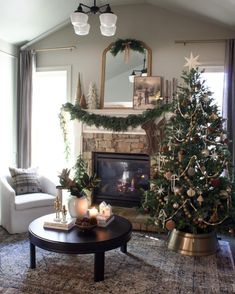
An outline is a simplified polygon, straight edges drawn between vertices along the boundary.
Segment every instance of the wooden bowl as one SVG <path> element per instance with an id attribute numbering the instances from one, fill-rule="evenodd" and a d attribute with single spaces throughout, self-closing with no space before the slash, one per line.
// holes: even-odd
<path id="1" fill-rule="evenodd" d="M 75 224 L 77 228 L 81 231 L 86 232 L 86 231 L 90 231 L 96 227 L 97 226 L 97 222 L 96 218 L 77 218 Z"/>

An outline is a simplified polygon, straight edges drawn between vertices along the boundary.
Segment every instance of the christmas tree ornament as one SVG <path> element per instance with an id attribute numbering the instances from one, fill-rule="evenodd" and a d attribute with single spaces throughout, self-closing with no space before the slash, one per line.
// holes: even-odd
<path id="1" fill-rule="evenodd" d="M 195 57 L 194 57 L 192 52 L 191 51 L 190 56 L 189 58 L 185 57 L 186 62 L 187 61 L 184 66 L 189 68 L 189 72 L 192 69 L 194 69 L 201 64 L 198 61 L 199 55 L 198 55 Z"/>
<path id="2" fill-rule="evenodd" d="M 156 189 L 156 193 L 159 195 L 163 195 L 165 191 L 163 187 L 162 188 L 162 184 L 161 186 L 157 186 Z"/>
<path id="3" fill-rule="evenodd" d="M 226 190 L 228 193 L 231 193 L 232 189 L 231 191 L 231 187 L 227 187 Z"/>
<path id="4" fill-rule="evenodd" d="M 187 195 L 190 197 L 194 197 L 196 193 L 194 189 L 190 188 L 187 190 Z"/>
<path id="5" fill-rule="evenodd" d="M 177 203 L 173 203 L 173 207 L 174 209 L 178 209 L 179 208 L 179 204 Z"/>
<path id="6" fill-rule="evenodd" d="M 220 184 L 221 183 L 219 178 L 214 178 L 216 179 L 211 179 L 210 182 L 213 187 L 218 187 Z"/>
<path id="7" fill-rule="evenodd" d="M 203 196 L 202 195 L 201 193 L 197 199 L 197 201 L 198 201 L 200 206 L 201 206 L 204 200 Z"/>
<path id="8" fill-rule="evenodd" d="M 159 220 L 155 220 L 154 223 L 159 229 L 160 226 L 160 221 Z"/>
<path id="9" fill-rule="evenodd" d="M 195 169 L 193 167 L 189 167 L 188 172 L 187 170 L 188 175 L 192 177 L 193 176 L 195 175 Z"/>
<path id="10" fill-rule="evenodd" d="M 211 116 L 210 114 L 210 119 L 214 120 L 218 119 L 218 115 L 216 113 L 212 112 Z"/>
<path id="11" fill-rule="evenodd" d="M 184 155 L 184 151 L 182 150 L 181 149 L 178 153 L 178 158 L 179 162 L 182 162 L 183 160 Z"/>
<path id="12" fill-rule="evenodd" d="M 172 176 L 172 172 L 168 171 L 165 173 L 165 178 L 170 181 Z"/>
<path id="13" fill-rule="evenodd" d="M 175 195 L 180 195 L 181 193 L 181 189 L 180 188 L 176 186 L 174 189 L 174 191 L 173 191 Z"/>
<path id="14" fill-rule="evenodd" d="M 203 152 L 201 152 L 204 157 L 208 157 L 210 153 L 208 149 L 206 148 L 201 151 Z"/>
<path id="15" fill-rule="evenodd" d="M 217 160 L 218 156 L 218 155 L 214 150 L 210 156 L 213 160 Z"/>
<path id="16" fill-rule="evenodd" d="M 166 221 L 165 226 L 168 231 L 172 231 L 175 227 L 175 223 L 171 218 L 170 220 Z"/>
<path id="17" fill-rule="evenodd" d="M 210 101 L 210 99 L 207 93 L 204 97 L 204 101 L 205 103 L 209 103 Z"/>
<path id="18" fill-rule="evenodd" d="M 173 174 L 171 177 L 171 191 L 174 192 L 175 188 L 176 180 L 178 180 L 178 178 L 176 174 Z"/>

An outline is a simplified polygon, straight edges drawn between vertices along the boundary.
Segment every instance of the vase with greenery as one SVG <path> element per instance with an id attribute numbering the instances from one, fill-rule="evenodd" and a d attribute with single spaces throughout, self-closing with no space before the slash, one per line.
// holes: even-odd
<path id="1" fill-rule="evenodd" d="M 60 184 L 63 189 L 67 189 L 71 192 L 71 197 L 68 204 L 68 208 L 71 216 L 73 217 L 77 217 L 85 215 L 87 211 L 89 202 L 88 199 L 88 193 L 100 184 L 100 179 L 95 175 L 89 175 L 87 171 L 87 166 L 82 156 L 83 155 L 79 155 L 77 159 L 76 163 L 72 169 L 72 170 L 66 168 L 62 170 L 62 172 L 58 175 Z"/>

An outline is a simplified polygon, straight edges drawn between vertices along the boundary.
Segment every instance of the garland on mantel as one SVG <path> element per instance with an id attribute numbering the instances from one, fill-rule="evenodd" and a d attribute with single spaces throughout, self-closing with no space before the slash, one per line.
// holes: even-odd
<path id="1" fill-rule="evenodd" d="M 67 103 L 62 105 L 61 110 L 59 116 L 60 122 L 60 126 L 62 130 L 63 134 L 63 138 L 65 146 L 65 156 L 68 161 L 70 154 L 69 133 L 68 135 L 67 125 L 66 112 L 70 113 L 70 120 L 77 119 L 90 126 L 94 124 L 97 128 L 102 127 L 108 130 L 111 130 L 117 132 L 123 132 L 127 131 L 129 127 L 134 128 L 141 126 L 146 122 L 154 120 L 170 110 L 171 105 L 167 104 L 150 109 L 146 110 L 140 114 L 136 115 L 135 114 L 131 114 L 126 117 L 113 116 L 105 115 L 94 114 L 82 109 L 78 104 L 74 105 L 71 103 Z"/>
<path id="2" fill-rule="evenodd" d="M 146 122 L 161 116 L 163 113 L 168 112 L 170 108 L 170 104 L 166 104 L 159 107 L 154 107 L 156 108 L 146 110 L 140 114 L 134 115 L 136 114 L 131 114 L 126 117 L 121 117 L 105 115 L 94 114 L 84 110 L 78 105 L 74 105 L 70 103 L 67 103 L 62 106 L 61 111 L 65 111 L 70 113 L 71 120 L 77 119 L 90 126 L 94 124 L 97 128 L 102 127 L 108 130 L 111 130 L 117 132 L 122 132 L 127 131 L 128 127 L 135 128 L 143 124 Z"/>

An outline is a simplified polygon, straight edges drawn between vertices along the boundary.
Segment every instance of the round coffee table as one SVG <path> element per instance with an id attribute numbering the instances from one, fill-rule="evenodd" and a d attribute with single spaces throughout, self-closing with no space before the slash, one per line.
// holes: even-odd
<path id="1" fill-rule="evenodd" d="M 80 232 L 77 227 L 73 227 L 70 231 L 65 231 L 45 228 L 43 227 L 44 221 L 48 219 L 49 215 L 48 215 L 35 219 L 29 226 L 28 233 L 29 231 L 30 251 L 30 268 L 36 268 L 36 255 L 35 246 L 39 247 L 46 250 L 59 253 L 76 254 L 95 254 L 94 263 L 94 278 L 95 282 L 104 280 L 104 268 L 105 252 L 120 247 L 123 253 L 127 253 L 127 242 L 130 240 L 132 232 L 132 225 L 128 220 L 122 217 L 115 215 L 115 218 L 106 228 L 98 227 L 89 232 Z"/>

